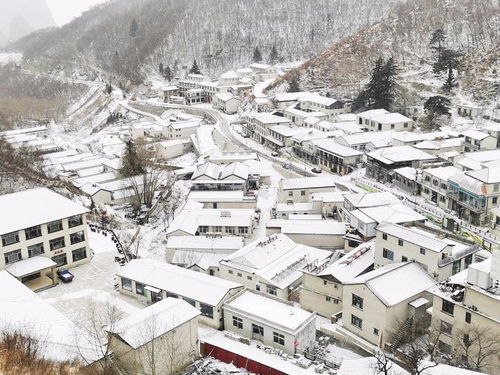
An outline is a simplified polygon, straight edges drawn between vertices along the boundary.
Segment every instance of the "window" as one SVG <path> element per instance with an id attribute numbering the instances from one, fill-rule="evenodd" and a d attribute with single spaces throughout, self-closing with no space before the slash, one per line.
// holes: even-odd
<path id="1" fill-rule="evenodd" d="M 273 295 L 277 295 L 277 291 L 276 287 L 268 285 L 266 287 L 266 292 L 269 294 Z"/>
<path id="2" fill-rule="evenodd" d="M 56 220 L 58 221 L 54 221 L 47 224 L 48 234 L 60 231 L 63 229 L 62 220 Z"/>
<path id="3" fill-rule="evenodd" d="M 242 273 L 237 273 L 238 278 L 239 277 L 242 277 Z"/>
<path id="4" fill-rule="evenodd" d="M 464 333 L 463 338 L 464 345 L 465 344 L 467 345 L 470 344 L 470 337 L 468 333 Z"/>
<path id="5" fill-rule="evenodd" d="M 252 280 L 252 277 L 251 276 L 247 276 L 247 280 Z"/>
<path id="6" fill-rule="evenodd" d="M 212 319 L 213 319 L 213 307 L 209 305 L 201 303 L 200 304 L 201 315 L 208 317 Z"/>
<path id="7" fill-rule="evenodd" d="M 243 329 L 243 320 L 240 318 L 233 316 L 232 318 L 233 322 L 233 326 L 239 328 L 239 329 Z"/>
<path id="8" fill-rule="evenodd" d="M 440 340 L 438 344 L 438 351 L 445 354 L 450 354 L 451 352 L 451 347 L 450 345 L 445 343 Z"/>
<path id="9" fill-rule="evenodd" d="M 70 243 L 73 244 L 77 243 L 82 242 L 85 240 L 84 232 L 82 231 L 78 231 L 80 232 L 77 232 L 70 234 Z"/>
<path id="10" fill-rule="evenodd" d="M 383 251 L 383 257 L 390 260 L 394 260 L 394 252 L 393 252 L 389 250 L 384 248 Z"/>
<path id="11" fill-rule="evenodd" d="M 465 315 L 465 322 L 470 323 L 471 323 L 471 314 L 470 312 L 466 312 Z"/>
<path id="12" fill-rule="evenodd" d="M 49 241 L 50 250 L 53 251 L 64 247 L 65 246 L 65 242 L 64 237 L 58 237 L 60 238 L 53 239 Z"/>
<path id="13" fill-rule="evenodd" d="M 442 311 L 449 314 L 453 316 L 454 312 L 454 304 L 451 302 L 447 300 L 443 300 L 442 303 Z"/>
<path id="14" fill-rule="evenodd" d="M 87 258 L 86 252 L 86 248 L 84 247 L 77 249 L 72 251 L 72 256 L 73 262 L 76 262 Z"/>
<path id="15" fill-rule="evenodd" d="M 196 307 L 196 301 L 185 297 L 183 297 L 184 302 L 185 301 L 194 307 Z"/>
<path id="16" fill-rule="evenodd" d="M 226 233 L 231 234 L 233 234 L 234 236 L 235 232 L 235 228 L 233 227 L 225 227 Z"/>
<path id="17" fill-rule="evenodd" d="M 82 225 L 83 224 L 83 220 L 82 215 L 76 215 L 68 218 L 68 222 L 69 228 L 70 228 Z"/>
<path id="18" fill-rule="evenodd" d="M 167 297 L 174 298 L 178 298 L 178 295 L 174 294 L 175 293 L 166 292 Z"/>
<path id="19" fill-rule="evenodd" d="M 15 243 L 19 242 L 19 237 L 18 232 L 14 232 L 10 233 L 2 235 L 2 245 L 4 246 L 8 246 Z"/>
<path id="20" fill-rule="evenodd" d="M 51 259 L 56 263 L 56 267 L 63 267 L 61 266 L 67 265 L 67 257 L 65 253 L 63 254 L 57 255 L 52 257 Z"/>
<path id="21" fill-rule="evenodd" d="M 208 226 L 199 226 L 198 231 L 200 233 L 207 233 L 208 231 Z"/>
<path id="22" fill-rule="evenodd" d="M 254 335 L 263 336 L 264 334 L 264 328 L 261 326 L 255 325 L 257 324 L 252 324 L 252 332 Z"/>
<path id="23" fill-rule="evenodd" d="M 273 332 L 273 342 L 278 344 L 284 346 L 285 342 L 285 336 L 276 332 Z"/>
<path id="24" fill-rule="evenodd" d="M 222 233 L 222 226 L 214 226 L 213 229 L 214 227 L 213 231 L 217 233 Z"/>
<path id="25" fill-rule="evenodd" d="M 16 250 L 8 252 L 7 252 L 4 254 L 4 258 L 5 262 L 6 265 L 14 263 L 18 261 L 22 260 L 21 250 Z"/>
<path id="26" fill-rule="evenodd" d="M 456 260 L 458 261 L 454 261 L 452 265 L 452 275 L 454 275 L 459 272 L 460 272 L 461 266 L 461 260 Z"/>
<path id="27" fill-rule="evenodd" d="M 373 334 L 378 336 L 379 334 L 379 330 L 377 328 L 373 328 Z"/>
<path id="28" fill-rule="evenodd" d="M 34 245 L 28 246 L 28 255 L 30 258 L 44 253 L 44 250 L 43 243 L 39 243 Z"/>
<path id="29" fill-rule="evenodd" d="M 470 255 L 467 255 L 464 259 L 464 269 L 467 269 L 472 262 L 473 257 L 471 253 Z"/>
<path id="30" fill-rule="evenodd" d="M 41 232 L 41 228 L 40 225 L 25 229 L 25 236 L 26 240 L 28 240 L 39 237 L 43 234 Z"/>
<path id="31" fill-rule="evenodd" d="M 289 191 L 288 194 L 289 197 L 293 197 L 293 191 Z"/>
<path id="32" fill-rule="evenodd" d="M 403 246 L 404 245 L 404 241 L 402 239 L 398 239 L 398 244 L 399 246 Z"/>
<path id="33" fill-rule="evenodd" d="M 326 286 L 328 284 L 327 280 L 323 280 L 323 284 Z"/>
<path id="34" fill-rule="evenodd" d="M 145 285 L 141 283 L 137 282 L 135 284 L 136 294 L 140 295 L 145 296 Z"/>
<path id="35" fill-rule="evenodd" d="M 255 289 L 258 291 L 262 290 L 261 289 L 260 285 L 257 284 Z"/>
<path id="36" fill-rule="evenodd" d="M 338 299 L 327 296 L 326 295 L 326 300 L 327 302 L 331 302 L 335 304 L 338 304 L 339 303 Z"/>
<path id="37" fill-rule="evenodd" d="M 129 279 L 125 278 L 121 278 L 121 281 L 122 289 L 132 292 L 132 281 Z"/>
<path id="38" fill-rule="evenodd" d="M 362 310 L 363 310 L 363 298 L 360 297 L 354 294 L 352 294 L 352 306 L 354 306 Z"/>
<path id="39" fill-rule="evenodd" d="M 382 236 L 383 240 L 387 240 L 388 237 L 386 233 L 383 233 Z"/>
<path id="40" fill-rule="evenodd" d="M 442 320 L 441 320 L 440 324 L 440 328 L 441 332 L 446 333 L 444 334 L 451 335 L 452 333 L 452 324 L 446 322 Z"/>
<path id="41" fill-rule="evenodd" d="M 247 234 L 248 232 L 248 227 L 238 227 L 238 233 L 241 234 Z"/>
<path id="42" fill-rule="evenodd" d="M 351 314 L 351 324 L 356 327 L 360 329 L 362 329 L 362 319 L 356 316 Z"/>
<path id="43" fill-rule="evenodd" d="M 407 262 L 408 260 L 409 259 L 405 256 L 402 256 L 401 262 L 402 261 L 403 262 Z"/>
<path id="44" fill-rule="evenodd" d="M 420 254 L 425 255 L 426 251 L 424 247 L 423 249 L 421 246 L 420 250 Z"/>
<path id="45" fill-rule="evenodd" d="M 497 205 L 497 200 L 498 198 L 497 197 L 493 197 L 492 199 L 492 203 L 493 205 Z"/>
<path id="46" fill-rule="evenodd" d="M 305 196 L 306 194 L 306 193 L 303 189 L 301 192 L 301 196 Z"/>
<path id="47" fill-rule="evenodd" d="M 233 274 L 233 271 L 232 270 L 228 270 L 229 275 L 230 274 Z"/>

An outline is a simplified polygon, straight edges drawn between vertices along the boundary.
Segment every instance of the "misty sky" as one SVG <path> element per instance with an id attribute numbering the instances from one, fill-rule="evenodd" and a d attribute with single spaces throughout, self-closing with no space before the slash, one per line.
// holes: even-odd
<path id="1" fill-rule="evenodd" d="M 83 11 L 88 10 L 92 6 L 97 4 L 102 3 L 107 0 L 45 0 L 47 5 L 50 9 L 54 19 L 56 23 L 60 26 L 70 21 L 74 18 L 79 16 Z"/>

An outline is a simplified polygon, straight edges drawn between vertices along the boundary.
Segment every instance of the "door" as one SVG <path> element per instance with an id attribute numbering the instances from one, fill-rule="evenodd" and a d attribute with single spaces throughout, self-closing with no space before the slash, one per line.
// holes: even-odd
<path id="1" fill-rule="evenodd" d="M 258 340 L 263 341 L 264 331 L 263 327 L 255 324 L 252 324 L 252 338 Z"/>

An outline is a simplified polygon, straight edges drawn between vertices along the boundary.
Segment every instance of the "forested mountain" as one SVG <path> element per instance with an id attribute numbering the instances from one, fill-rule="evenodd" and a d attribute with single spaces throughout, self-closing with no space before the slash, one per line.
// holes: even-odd
<path id="1" fill-rule="evenodd" d="M 44 0 L 16 0 L 14 1 L 4 0 L 1 5 L 0 18 L 0 46 L 10 41 L 14 41 L 36 30 L 56 25 L 50 11 Z"/>
<path id="2" fill-rule="evenodd" d="M 215 73 L 251 62 L 255 46 L 260 49 L 265 63 L 274 44 L 280 59 L 288 61 L 312 57 L 330 45 L 387 16 L 391 7 L 400 0 L 279 0 L 119 0 L 104 4 L 92 9 L 62 28 L 38 32 L 21 40 L 12 46 L 23 51 L 26 59 L 50 66 L 58 65 L 79 66 L 101 70 L 134 79 L 141 79 L 161 62 L 177 69 L 174 74 L 182 74 L 196 57 L 202 72 Z"/>
<path id="3" fill-rule="evenodd" d="M 380 57 L 393 57 L 399 66 L 400 82 L 410 89 L 414 88 L 416 92 L 423 93 L 439 86 L 439 79 L 432 74 L 432 66 L 435 56 L 429 42 L 434 31 L 441 28 L 446 34 L 444 46 L 464 54 L 464 65 L 461 71 L 468 73 L 458 76 L 463 91 L 480 100 L 487 100 L 494 96 L 493 83 L 498 78 L 500 55 L 500 10 L 498 0 L 416 0 L 396 5 L 386 18 L 334 44 L 317 56 L 308 61 L 284 78 L 274 83 L 271 88 L 279 86 L 299 74 L 303 85 L 311 86 L 322 85 L 332 87 L 366 81 L 375 62 Z"/>

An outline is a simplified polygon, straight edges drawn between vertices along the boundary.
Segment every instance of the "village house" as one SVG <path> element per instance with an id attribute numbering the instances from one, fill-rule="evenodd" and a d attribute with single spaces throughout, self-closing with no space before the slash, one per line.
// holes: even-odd
<path id="1" fill-rule="evenodd" d="M 447 167 L 430 168 L 424 169 L 422 172 L 421 184 L 422 183 L 421 195 L 427 200 L 435 204 L 439 207 L 445 209 L 449 208 L 448 189 L 448 179 L 452 176 L 461 173 L 461 170 L 453 166 L 445 166 Z"/>
<path id="2" fill-rule="evenodd" d="M 196 119 L 192 119 L 194 120 L 182 121 L 175 122 L 173 121 L 169 122 L 168 126 L 163 126 L 162 134 L 165 138 L 170 139 L 189 139 L 191 135 L 195 134 L 197 129 L 200 127 L 200 121 Z"/>
<path id="3" fill-rule="evenodd" d="M 118 367 L 128 373 L 159 373 L 167 375 L 176 374 L 190 364 L 200 356 L 198 341 L 198 317 L 201 313 L 187 302 L 176 298 L 167 298 L 125 317 L 105 328 L 108 334 L 108 343 Z"/>
<path id="4" fill-rule="evenodd" d="M 283 111 L 284 117 L 290 120 L 294 124 L 298 126 L 302 126 L 306 125 L 306 120 L 309 118 L 316 118 L 322 120 L 328 120 L 328 114 L 320 111 L 314 111 L 303 109 L 301 109 L 300 104 L 295 104 L 288 107 Z"/>
<path id="5" fill-rule="evenodd" d="M 315 193 L 311 194 L 310 198 L 311 202 L 321 202 L 322 206 L 321 212 L 323 218 L 332 218 L 337 220 L 341 220 L 340 215 L 340 210 L 343 205 L 344 201 L 344 196 L 348 192 L 340 191 L 336 191 L 332 192 L 325 192 Z"/>
<path id="6" fill-rule="evenodd" d="M 405 116 L 398 113 L 391 113 L 384 109 L 373 109 L 357 114 L 357 123 L 364 126 L 365 129 L 370 132 L 389 131 L 389 130 L 396 131 L 412 130 L 413 126 L 413 120 Z"/>
<path id="7" fill-rule="evenodd" d="M 300 98 L 310 95 L 310 93 L 306 92 L 294 92 L 292 93 L 282 93 L 276 94 L 272 100 L 273 103 L 276 109 L 284 110 L 292 105 L 297 104 Z"/>
<path id="8" fill-rule="evenodd" d="M 465 117 L 474 118 L 482 114 L 483 110 L 481 107 L 472 105 L 464 104 L 460 104 L 456 106 L 456 107 L 458 115 Z"/>
<path id="9" fill-rule="evenodd" d="M 394 195 L 388 192 L 374 192 L 370 193 L 348 193 L 344 194 L 344 200 L 343 204 L 341 208 L 342 220 L 348 221 L 350 217 L 350 212 L 358 209 L 365 208 L 383 206 L 395 204 L 400 203 L 400 200 Z"/>
<path id="10" fill-rule="evenodd" d="M 305 96 L 300 97 L 298 101 L 301 110 L 305 111 L 314 112 L 322 112 L 327 114 L 329 120 L 333 120 L 337 115 L 349 112 L 351 111 L 351 102 L 349 101 L 325 97 L 317 94 L 310 94 Z"/>
<path id="11" fill-rule="evenodd" d="M 318 119 L 319 118 L 307 118 L 305 122 L 304 126 L 314 128 L 318 130 L 326 132 L 337 131 L 341 131 L 344 135 L 355 134 L 363 132 L 363 128 L 355 123 L 355 121 L 336 122 L 332 122 Z"/>
<path id="12" fill-rule="evenodd" d="M 378 268 L 390 263 L 399 262 L 417 262 L 438 282 L 442 281 L 468 267 L 472 263 L 474 254 L 480 250 L 480 247 L 464 240 L 459 242 L 455 239 L 444 237 L 445 233 L 437 230 L 431 231 L 423 227 L 406 227 L 392 223 L 382 223 L 377 227 L 375 261 L 375 267 Z"/>
<path id="13" fill-rule="evenodd" d="M 170 86 L 164 86 L 160 87 L 159 92 L 159 97 L 162 101 L 166 103 L 171 101 L 173 97 L 178 97 L 179 95 L 179 87 L 172 85 Z"/>
<path id="14" fill-rule="evenodd" d="M 453 165 L 460 169 L 464 171 L 480 170 L 488 166 L 491 162 L 496 162 L 500 160 L 500 149 L 496 149 L 494 150 L 480 151 L 464 153 L 457 155 L 453 158 Z"/>
<path id="15" fill-rule="evenodd" d="M 231 94 L 225 93 L 218 93 L 213 96 L 212 107 L 217 110 L 221 111 L 227 114 L 235 114 L 238 110 L 241 102 L 239 98 L 236 97 Z"/>
<path id="16" fill-rule="evenodd" d="M 467 152 L 483 151 L 496 149 L 498 141 L 498 139 L 485 132 L 477 130 L 471 129 L 463 132 L 464 140 L 464 151 Z"/>
<path id="17" fill-rule="evenodd" d="M 361 165 L 363 161 L 363 153 L 354 149 L 342 145 L 338 143 L 333 139 L 322 139 L 318 140 L 312 141 L 317 151 L 316 153 L 318 161 L 318 165 L 322 168 L 331 172 L 342 175 L 350 173 Z"/>
<path id="18" fill-rule="evenodd" d="M 168 160 L 182 155 L 189 152 L 192 147 L 192 143 L 190 139 L 173 139 L 171 140 L 158 142 L 155 146 L 156 148 L 156 154 L 158 158 L 164 160 Z"/>
<path id="19" fill-rule="evenodd" d="M 289 203 L 291 202 L 283 203 L 277 203 L 272 209 L 272 217 L 275 218 L 288 219 L 292 216 L 296 217 L 305 216 L 305 218 L 312 216 L 318 215 L 321 217 L 322 210 L 322 206 L 321 202 L 315 201 L 317 202 L 303 202 Z"/>
<path id="20" fill-rule="evenodd" d="M 289 119 L 268 113 L 255 112 L 253 111 L 245 116 L 245 122 L 243 125 L 243 130 L 245 134 L 260 143 L 264 145 L 266 139 L 270 134 L 270 128 L 277 125 L 287 125 L 291 123 Z"/>
<path id="21" fill-rule="evenodd" d="M 355 278 L 343 285 L 343 303 L 342 320 L 344 328 L 372 344 L 383 348 L 398 338 L 400 331 L 405 329 L 405 322 L 417 321 L 425 316 L 427 308 L 431 305 L 431 301 L 427 299 L 427 290 L 436 283 L 417 263 L 409 263 L 394 263 L 371 271 Z"/>
<path id="22" fill-rule="evenodd" d="M 31 289 L 36 291 L 58 284 L 56 270 L 63 268 L 70 268 L 89 262 L 92 256 L 88 241 L 86 220 L 85 216 L 89 210 L 58 194 L 46 188 L 37 188 L 0 196 L 0 229 L 1 245 L 0 270 L 5 269 Z"/>
<path id="23" fill-rule="evenodd" d="M 421 187 L 421 170 L 411 167 L 403 167 L 394 170 L 394 177 L 392 181 L 395 186 L 411 195 L 419 195 Z"/>
<path id="24" fill-rule="evenodd" d="M 295 306 L 291 303 L 273 298 L 251 291 L 245 291 L 224 303 L 224 325 L 226 329 L 248 339 L 256 340 L 289 354 L 309 352 L 313 350 L 316 339 L 316 315 Z"/>
<path id="25" fill-rule="evenodd" d="M 289 125 L 277 125 L 269 128 L 269 135 L 266 139 L 265 144 L 269 148 L 277 150 L 286 147 L 290 147 L 293 143 L 293 137 L 297 135 L 304 134 L 312 134 L 318 132 L 317 130 L 300 127 Z"/>
<path id="26" fill-rule="evenodd" d="M 226 257 L 220 262 L 220 270 L 219 277 L 245 285 L 249 289 L 263 292 L 281 299 L 288 300 L 300 284 L 301 280 L 300 269 L 307 264 L 326 259 L 332 252 L 315 248 L 296 243 L 284 234 L 275 234 L 261 240 L 253 241 L 241 249 Z"/>
<path id="27" fill-rule="evenodd" d="M 302 308 L 309 311 L 314 311 L 318 314 L 329 319 L 335 315 L 342 311 L 343 297 L 343 283 L 347 282 L 367 272 L 373 270 L 375 246 L 375 240 L 360 245 L 346 254 L 338 258 L 337 253 L 332 254 L 332 257 L 320 263 L 304 267 L 301 271 L 303 272 L 302 285 L 300 291 L 300 303 Z"/>
<path id="28" fill-rule="evenodd" d="M 466 269 L 442 283 L 435 286 L 429 290 L 433 296 L 432 320 L 433 326 L 438 328 L 442 333 L 439 337 L 437 350 L 444 355 L 451 355 L 462 360 L 465 365 L 472 366 L 479 362 L 481 371 L 496 375 L 500 374 L 500 359 L 497 354 L 500 349 L 500 340 L 499 336 L 500 328 L 500 251 L 496 249 L 491 257 L 478 263 L 473 263 Z"/>
<path id="29" fill-rule="evenodd" d="M 359 151 L 363 151 L 367 150 L 367 145 L 371 143 L 377 142 L 381 142 L 384 144 L 384 148 L 392 142 L 392 131 L 384 131 L 380 132 L 372 132 L 374 133 L 366 132 L 358 133 L 341 136 L 335 139 L 336 142 L 342 145 Z"/>
<path id="30" fill-rule="evenodd" d="M 277 195 L 277 202 L 284 203 L 288 203 L 309 202 L 310 195 L 314 193 L 335 191 L 335 179 L 332 177 L 304 177 L 298 178 L 284 179 L 280 180 Z"/>
<path id="31" fill-rule="evenodd" d="M 196 169 L 191 178 L 193 191 L 201 190 L 208 191 L 218 190 L 229 191 L 239 191 L 246 192 L 250 187 L 250 178 L 249 168 L 244 164 L 237 162 L 220 166 L 211 162 L 207 162 Z"/>
<path id="32" fill-rule="evenodd" d="M 199 322 L 217 329 L 223 329 L 223 315 L 222 306 L 230 297 L 243 290 L 243 286 L 237 283 L 183 268 L 167 263 L 146 259 L 135 259 L 126 264 L 117 275 L 119 287 L 118 291 L 122 294 L 137 299 L 147 305 L 158 302 L 168 297 L 182 299 L 200 311 Z"/>
<path id="33" fill-rule="evenodd" d="M 415 144 L 413 147 L 417 149 L 428 153 L 434 155 L 438 155 L 446 153 L 455 152 L 463 153 L 464 147 L 464 138 L 450 138 L 446 139 L 429 141 L 423 141 Z"/>
<path id="34" fill-rule="evenodd" d="M 187 199 L 202 203 L 204 208 L 225 209 L 257 209 L 257 195 L 253 194 L 253 192 L 245 192 L 241 190 L 221 191 L 207 190 L 209 191 L 193 190 L 189 194 Z"/>
<path id="35" fill-rule="evenodd" d="M 438 161 L 436 156 L 426 153 L 409 146 L 396 146 L 398 147 L 393 147 L 378 149 L 367 154 L 366 172 L 366 176 L 379 182 L 383 183 L 392 181 L 394 176 L 394 170 L 403 167 L 412 167 L 414 168 L 427 166 Z"/>
<path id="36" fill-rule="evenodd" d="M 260 82 L 271 79 L 276 79 L 278 76 L 278 74 L 275 67 L 271 65 L 258 63 L 254 63 L 250 65 L 250 69 L 253 71 L 253 75 L 254 79 L 258 82 Z"/>

